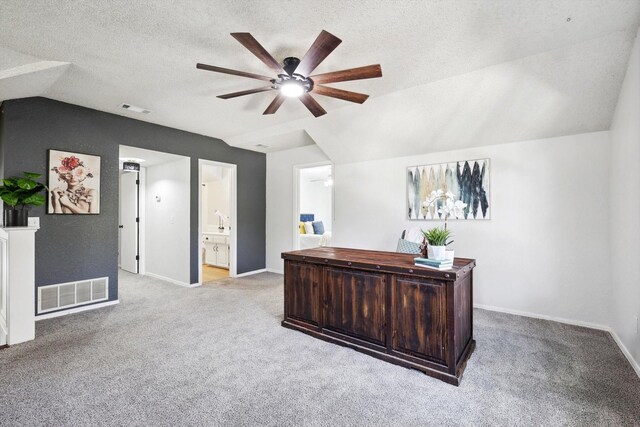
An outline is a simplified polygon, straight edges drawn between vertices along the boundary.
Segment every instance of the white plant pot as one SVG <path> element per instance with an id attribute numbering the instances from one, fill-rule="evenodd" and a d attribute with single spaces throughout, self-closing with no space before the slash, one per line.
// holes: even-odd
<path id="1" fill-rule="evenodd" d="M 432 258 L 436 260 L 443 260 L 445 259 L 446 251 L 446 246 L 430 246 L 428 247 L 432 249 L 433 257 L 429 256 L 429 258 Z"/>
<path id="2" fill-rule="evenodd" d="M 448 260 L 454 260 L 454 250 L 450 250 L 448 248 L 445 252 L 445 259 Z"/>

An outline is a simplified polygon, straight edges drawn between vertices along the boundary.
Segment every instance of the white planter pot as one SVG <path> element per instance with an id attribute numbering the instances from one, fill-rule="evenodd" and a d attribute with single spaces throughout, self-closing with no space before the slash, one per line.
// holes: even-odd
<path id="1" fill-rule="evenodd" d="M 445 259 L 446 251 L 446 246 L 430 246 L 428 247 L 432 249 L 433 257 L 430 256 L 428 257 L 437 260 L 443 260 Z"/>
<path id="2" fill-rule="evenodd" d="M 448 260 L 454 260 L 454 250 L 450 250 L 448 248 L 445 252 L 445 259 Z"/>

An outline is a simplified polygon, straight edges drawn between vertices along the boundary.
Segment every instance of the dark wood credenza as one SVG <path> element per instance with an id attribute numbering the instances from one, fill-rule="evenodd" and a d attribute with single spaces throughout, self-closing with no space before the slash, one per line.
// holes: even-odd
<path id="1" fill-rule="evenodd" d="M 388 362 L 422 371 L 426 374 L 452 384 L 459 385 L 467 361 L 476 346 L 473 337 L 473 271 L 475 260 L 456 257 L 453 270 L 439 271 L 415 266 L 413 260 L 416 255 L 340 248 L 316 248 L 282 253 L 285 265 L 284 286 L 284 318 L 282 326 L 300 331 L 329 342 L 349 347 Z"/>

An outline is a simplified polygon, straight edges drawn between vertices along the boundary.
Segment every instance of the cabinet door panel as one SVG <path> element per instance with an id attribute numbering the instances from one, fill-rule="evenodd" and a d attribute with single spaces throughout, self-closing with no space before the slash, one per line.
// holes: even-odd
<path id="1" fill-rule="evenodd" d="M 310 264 L 304 264 L 292 262 L 286 262 L 285 285 L 286 312 L 288 316 L 312 323 L 318 326 L 319 320 L 319 282 L 321 267 Z"/>
<path id="2" fill-rule="evenodd" d="M 215 265 L 217 261 L 216 260 L 215 245 L 207 242 L 204 244 L 205 248 L 205 263 L 211 265 Z"/>
<path id="3" fill-rule="evenodd" d="M 429 281 L 422 281 L 417 279 L 397 277 L 393 289 L 393 299 L 392 318 L 394 334 L 393 343 L 393 349 L 416 357 L 434 360 L 440 363 L 446 363 L 446 287 L 443 282 Z"/>
<path id="4" fill-rule="evenodd" d="M 384 346 L 386 340 L 385 325 L 385 288 L 386 282 L 385 275 L 360 272 L 344 269 L 326 268 L 324 295 L 326 302 L 325 306 L 324 327 L 358 337 Z"/>
<path id="5" fill-rule="evenodd" d="M 221 267 L 228 268 L 229 266 L 229 246 L 225 244 L 218 244 L 217 247 L 217 265 Z"/>

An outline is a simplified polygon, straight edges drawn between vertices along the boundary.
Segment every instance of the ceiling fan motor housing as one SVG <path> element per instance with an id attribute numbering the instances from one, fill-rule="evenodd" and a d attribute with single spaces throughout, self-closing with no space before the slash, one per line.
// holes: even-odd
<path id="1" fill-rule="evenodd" d="M 298 66 L 300 62 L 300 59 L 296 57 L 288 57 L 283 60 L 283 64 L 282 64 L 285 71 L 291 76 L 294 72 Z"/>
<path id="2" fill-rule="evenodd" d="M 272 88 L 276 90 L 280 90 L 282 86 L 286 83 L 294 82 L 302 88 L 305 94 L 309 92 L 313 89 L 313 80 L 308 77 L 303 76 L 294 72 L 300 63 L 300 59 L 295 57 L 288 57 L 283 60 L 283 68 L 287 74 L 278 74 L 278 78 L 272 80 Z"/>

